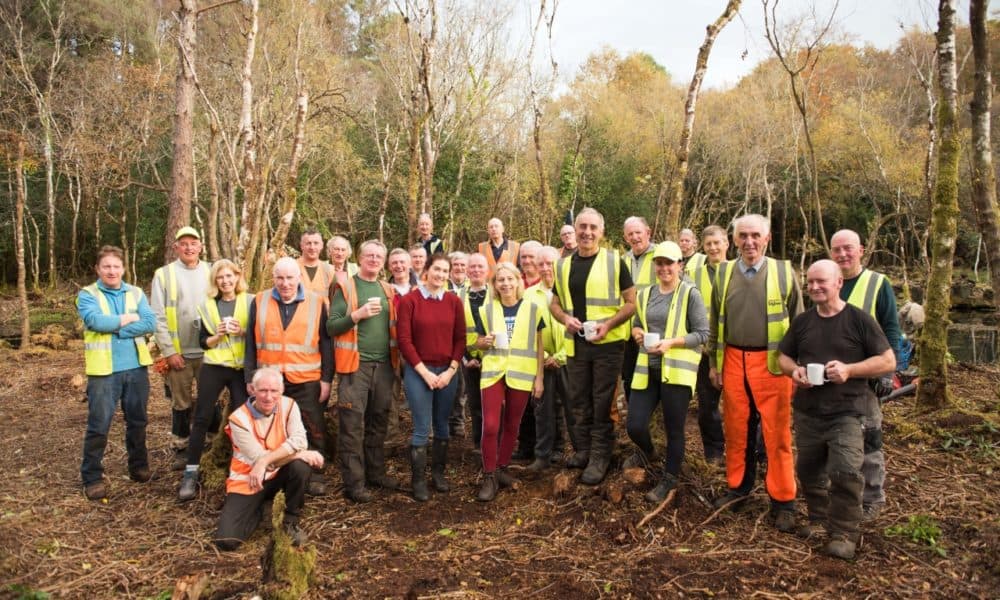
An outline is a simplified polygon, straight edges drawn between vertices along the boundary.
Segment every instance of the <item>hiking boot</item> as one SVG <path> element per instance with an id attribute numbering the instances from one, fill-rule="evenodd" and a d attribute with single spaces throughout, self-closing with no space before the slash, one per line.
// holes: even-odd
<path id="1" fill-rule="evenodd" d="M 796 519 L 794 511 L 788 510 L 777 510 L 772 512 L 774 527 L 779 531 L 786 533 L 793 533 L 797 531 Z"/>
<path id="2" fill-rule="evenodd" d="M 824 548 L 823 552 L 829 556 L 845 560 L 852 560 L 855 556 L 856 544 L 843 534 L 835 534 Z"/>
<path id="3" fill-rule="evenodd" d="M 87 499 L 93 501 L 99 501 L 107 498 L 107 487 L 103 481 L 97 481 L 84 486 L 84 493 Z"/>
<path id="4" fill-rule="evenodd" d="M 185 469 L 187 465 L 187 453 L 186 449 L 175 449 L 171 465 L 171 471 L 181 471 Z"/>
<path id="5" fill-rule="evenodd" d="M 388 490 L 397 490 L 400 488 L 400 484 L 398 480 L 383 473 L 382 475 L 374 476 L 370 478 L 366 478 L 366 484 L 371 487 L 380 488 Z"/>
<path id="6" fill-rule="evenodd" d="M 550 465 L 550 461 L 548 457 L 538 457 L 536 456 L 535 460 L 525 468 L 530 472 L 535 473 L 539 473 L 543 472 L 548 469 Z"/>
<path id="7" fill-rule="evenodd" d="M 327 488 L 325 482 L 314 476 L 309 482 L 307 486 L 306 493 L 311 496 L 318 497 L 325 496 L 327 493 Z"/>
<path id="8" fill-rule="evenodd" d="M 816 540 L 826 535 L 826 527 L 820 521 L 809 521 L 808 523 L 798 527 L 795 533 L 800 538 L 807 540 Z"/>
<path id="9" fill-rule="evenodd" d="M 494 474 L 498 485 L 502 488 L 508 488 L 512 487 L 517 483 L 517 479 L 510 474 L 506 465 L 497 469 Z"/>
<path id="10" fill-rule="evenodd" d="M 746 496 L 728 490 L 726 493 L 716 499 L 713 503 L 713 508 L 717 510 L 724 508 L 735 511 L 739 510 L 746 501 Z"/>
<path id="11" fill-rule="evenodd" d="M 477 496 L 477 500 L 483 502 L 488 502 L 493 500 L 496 496 L 499 488 L 497 480 L 494 473 L 486 473 L 484 476 L 482 485 Z"/>
<path id="12" fill-rule="evenodd" d="M 586 468 L 582 474 L 580 480 L 584 485 L 596 485 L 600 483 L 606 475 L 609 466 L 609 462 L 608 458 L 602 455 L 593 455 L 588 463 Z"/>
<path id="13" fill-rule="evenodd" d="M 566 467 L 572 469 L 583 469 L 589 464 L 589 452 L 583 451 L 578 451 L 571 455 L 566 462 Z"/>
<path id="14" fill-rule="evenodd" d="M 650 462 L 647 458 L 645 454 L 640 451 L 636 451 L 623 462 L 622 467 L 623 470 L 633 468 L 641 468 L 645 469 L 649 467 Z"/>
<path id="15" fill-rule="evenodd" d="M 444 493 L 450 491 L 450 485 L 446 478 L 445 470 L 446 468 L 449 440 L 445 439 L 434 439 L 432 447 L 432 479 L 436 491 Z"/>
<path id="16" fill-rule="evenodd" d="M 355 503 L 361 504 L 370 502 L 373 498 L 371 492 L 363 485 L 359 485 L 345 491 L 345 497 Z"/>
<path id="17" fill-rule="evenodd" d="M 181 502 L 186 502 L 192 500 L 197 496 L 198 480 L 198 472 L 185 472 L 182 479 L 178 494 L 178 500 Z"/>
<path id="18" fill-rule="evenodd" d="M 878 518 L 884 505 L 883 503 L 874 503 L 863 506 L 862 517 L 862 522 L 871 522 Z"/>
<path id="19" fill-rule="evenodd" d="M 410 451 L 411 473 L 411 485 L 413 497 L 418 501 L 423 502 L 429 500 L 429 494 L 425 472 L 427 460 L 427 446 L 411 446 Z"/>
<path id="20" fill-rule="evenodd" d="M 659 503 L 664 501 L 671 490 L 673 490 L 677 484 L 676 476 L 669 474 L 664 474 L 664 475 L 656 486 L 645 495 L 645 499 L 650 502 Z"/>
<path id="21" fill-rule="evenodd" d="M 299 527 L 298 523 L 286 521 L 283 527 L 285 533 L 289 536 L 292 546 L 299 547 L 308 542 L 308 535 Z"/>
<path id="22" fill-rule="evenodd" d="M 152 473 L 149 467 L 140 467 L 129 471 L 129 478 L 133 481 L 139 483 L 146 483 L 152 479 Z"/>

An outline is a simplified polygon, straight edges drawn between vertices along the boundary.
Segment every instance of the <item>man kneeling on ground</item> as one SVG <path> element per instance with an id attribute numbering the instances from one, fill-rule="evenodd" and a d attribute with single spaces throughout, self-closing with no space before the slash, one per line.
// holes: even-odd
<path id="1" fill-rule="evenodd" d="M 839 295 L 843 280 L 839 267 L 831 260 L 819 260 L 807 272 L 808 293 L 815 306 L 795 318 L 779 346 L 781 370 L 793 379 L 797 387 L 793 400 L 795 441 L 798 451 L 796 469 L 808 507 L 809 523 L 798 530 L 803 538 L 821 537 L 827 531 L 831 536 L 823 551 L 833 557 L 849 560 L 854 557 L 862 514 L 864 436 L 862 422 L 872 391 L 866 380 L 894 371 L 895 359 L 886 337 L 877 322 L 867 313 L 845 302 Z"/>
<path id="2" fill-rule="evenodd" d="M 302 545 L 307 539 L 298 524 L 304 504 L 306 490 L 313 468 L 322 469 L 324 458 L 319 452 L 308 450 L 305 431 L 298 406 L 292 399 L 283 395 L 284 387 L 281 372 L 271 368 L 261 368 L 254 373 L 251 385 L 253 394 L 249 401 L 230 415 L 226 430 L 233 444 L 233 455 L 226 484 L 227 492 L 214 542 L 221 550 L 235 550 L 255 531 L 261 520 L 264 503 L 272 499 L 279 490 L 284 491 L 286 500 L 284 527 L 295 545 Z"/>

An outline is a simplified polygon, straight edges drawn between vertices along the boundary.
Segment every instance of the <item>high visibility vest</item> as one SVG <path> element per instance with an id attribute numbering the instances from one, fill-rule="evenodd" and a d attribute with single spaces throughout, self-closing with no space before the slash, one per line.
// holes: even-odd
<path id="1" fill-rule="evenodd" d="M 685 262 L 684 269 L 689 278 L 694 279 L 694 273 L 706 264 L 706 255 L 700 252 L 696 252 L 689 257 Z"/>
<path id="2" fill-rule="evenodd" d="M 337 372 L 343 374 L 355 373 L 358 369 L 360 364 L 360 353 L 358 343 L 358 324 L 356 323 L 352 328 L 334 338 L 334 355 Z M 395 370 L 399 365 L 397 341 L 397 323 L 396 304 L 394 300 L 395 291 L 389 283 L 380 280 L 379 282 L 385 295 L 389 309 L 389 348 L 391 364 Z M 338 282 L 337 286 L 344 296 L 348 309 L 348 315 L 358 309 L 358 293 L 354 277 L 350 277 L 345 285 Z"/>
<path id="3" fill-rule="evenodd" d="M 321 367 L 322 361 L 319 347 L 320 327 L 325 326 L 320 321 L 321 299 L 312 292 L 306 291 L 305 298 L 297 308 L 287 328 L 283 328 L 278 303 L 272 296 L 271 290 L 265 290 L 256 294 L 256 324 L 255 339 L 258 368 L 271 367 L 280 371 L 288 382 L 293 384 L 317 381 L 321 378 Z"/>
<path id="4" fill-rule="evenodd" d="M 483 352 L 475 347 L 478 336 L 473 315 L 472 309 L 467 286 L 463 299 L 463 303 L 466 328 L 466 346 L 469 356 L 476 359 L 481 359 Z M 490 303 L 491 293 L 488 287 L 486 297 L 484 300 L 484 305 Z"/>
<path id="5" fill-rule="evenodd" d="M 202 363 L 228 367 L 235 369 L 243 369 L 245 352 L 245 329 L 248 323 L 250 295 L 245 292 L 236 295 L 233 317 L 244 331 L 244 335 L 225 334 L 216 346 L 205 351 Z M 221 320 L 216 298 L 209 298 L 198 307 L 198 311 L 202 324 L 211 336 L 218 334 L 217 325 Z"/>
<path id="6" fill-rule="evenodd" d="M 282 396 L 276 405 L 270 427 L 262 431 L 253 417 L 248 401 L 230 415 L 225 430 L 232 441 L 232 428 L 234 424 L 252 432 L 262 447 L 269 452 L 279 448 L 287 439 L 288 423 L 293 403 L 291 398 Z M 226 483 L 226 493 L 249 495 L 257 493 L 250 488 L 249 477 L 254 464 L 234 442 L 229 474 Z M 264 479 L 269 480 L 276 476 L 280 469 L 272 469 L 265 472 Z"/>
<path id="7" fill-rule="evenodd" d="M 848 303 L 860 309 L 874 318 L 876 314 L 876 302 L 878 293 L 886 279 L 884 275 L 864 268 L 858 277 L 854 287 L 850 296 L 847 300 Z"/>
<path id="8" fill-rule="evenodd" d="M 711 296 L 713 288 L 713 279 L 709 272 L 709 263 L 706 262 L 692 272 L 689 272 L 689 276 L 695 286 L 701 294 L 704 303 L 706 307 L 707 315 L 711 310 Z"/>
<path id="9" fill-rule="evenodd" d="M 532 298 L 542 309 L 542 317 L 545 323 L 545 327 L 542 331 L 543 348 L 547 358 L 554 358 L 564 365 L 566 361 L 566 347 L 568 343 L 565 333 L 565 326 L 551 315 L 549 308 L 550 299 L 546 290 L 541 283 L 533 285 L 525 291 L 525 298 Z"/>
<path id="10" fill-rule="evenodd" d="M 180 354 L 182 350 L 179 337 L 179 326 L 177 313 L 178 301 L 178 288 L 176 274 L 176 261 L 157 269 L 153 277 L 158 279 L 161 287 L 164 291 L 164 307 L 168 330 L 175 353 Z M 206 262 L 200 260 L 198 269 L 203 271 L 206 281 L 210 278 L 210 268 Z"/>
<path id="11" fill-rule="evenodd" d="M 791 283 L 794 275 L 790 261 L 767 258 L 766 304 L 768 371 L 775 375 L 782 375 L 778 360 L 779 354 L 778 345 L 789 328 L 790 318 L 786 305 L 791 293 Z M 718 333 L 716 350 L 717 370 L 722 373 L 725 348 L 725 310 L 728 287 L 734 272 L 739 270 L 735 265 L 735 261 L 728 261 L 720 264 L 717 270 L 714 286 L 722 285 L 720 306 L 718 314 Z"/>
<path id="12" fill-rule="evenodd" d="M 489 348 L 483 353 L 480 389 L 485 389 L 503 378 L 508 388 L 530 392 L 539 369 L 536 345 L 536 336 L 542 317 L 542 309 L 532 300 L 524 296 L 516 313 L 513 333 L 510 337 L 508 349 Z M 498 299 L 489 299 L 480 309 L 481 318 L 487 332 L 491 333 L 502 327 L 506 330 L 503 307 Z"/>
<path id="13" fill-rule="evenodd" d="M 655 248 L 655 244 L 650 243 L 646 251 L 638 257 L 634 257 L 631 251 L 626 253 L 628 259 L 626 262 L 633 282 L 638 290 L 642 288 L 656 283 L 656 276 L 653 267 L 653 255 Z M 638 268 L 636 268 L 636 263 L 638 263 Z"/>
<path id="14" fill-rule="evenodd" d="M 701 355 L 698 349 L 691 349 L 680 347 L 674 347 L 661 357 L 661 382 L 687 386 L 694 392 Z M 664 338 L 682 337 L 688 333 L 687 324 L 688 306 L 693 285 L 682 281 L 674 291 L 668 311 L 663 334 Z M 640 344 L 638 357 L 631 385 L 631 389 L 647 389 L 650 366 L 650 357 L 644 345 Z M 647 318 L 646 318 L 651 286 L 638 291 L 637 302 L 637 313 L 642 329 L 648 331 Z"/>
<path id="15" fill-rule="evenodd" d="M 512 239 L 506 238 L 507 246 L 501 254 L 499 260 L 494 259 L 491 240 L 478 243 L 478 252 L 484 255 L 487 261 L 489 274 L 491 277 L 497 264 L 501 262 L 509 262 L 516 265 L 518 260 L 520 244 Z"/>
<path id="16" fill-rule="evenodd" d="M 600 323 L 613 317 L 624 304 L 619 287 L 620 269 L 621 260 L 617 251 L 601 248 L 598 252 L 587 279 L 585 292 L 586 302 L 586 313 L 589 319 Z M 569 280 L 572 257 L 567 257 L 559 260 L 556 266 L 556 278 L 555 283 L 560 302 L 565 312 L 569 314 L 573 312 L 573 303 L 569 288 Z M 617 342 L 627 339 L 630 329 L 628 320 L 610 331 L 598 344 Z M 567 356 L 574 356 L 576 343 L 567 343 Z M 567 329 L 565 335 L 569 340 L 573 336 Z"/>
<path id="17" fill-rule="evenodd" d="M 332 265 L 325 261 L 320 261 L 317 267 L 315 275 L 311 280 L 309 277 L 308 270 L 301 257 L 295 260 L 299 265 L 301 273 L 301 282 L 305 288 L 314 292 L 329 303 L 330 288 L 334 281 L 334 270 Z"/>
<path id="18" fill-rule="evenodd" d="M 84 334 L 85 364 L 85 371 L 88 376 L 105 376 L 113 373 L 112 333 L 102 333 L 85 329 Z M 125 313 L 136 312 L 144 293 L 140 288 L 123 283 L 125 290 Z M 84 291 L 92 295 L 97 301 L 102 313 L 109 316 L 113 314 L 105 295 L 95 283 L 83 288 Z M 147 345 L 145 336 L 135 336 L 134 340 L 140 365 L 145 366 L 151 365 L 153 361 Z"/>

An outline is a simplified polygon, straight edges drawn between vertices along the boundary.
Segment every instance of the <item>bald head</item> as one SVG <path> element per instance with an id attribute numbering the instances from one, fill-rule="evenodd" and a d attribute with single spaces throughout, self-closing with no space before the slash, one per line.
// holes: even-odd
<path id="1" fill-rule="evenodd" d="M 845 301 L 840 299 L 839 292 L 843 285 L 843 279 L 840 268 L 833 260 L 823 259 L 812 263 L 807 272 L 807 290 L 809 296 L 821 314 L 835 313 L 841 309 Z"/>
<path id="2" fill-rule="evenodd" d="M 830 244 L 831 257 L 837 264 L 844 278 L 851 279 L 860 275 L 862 268 L 862 259 L 864 252 L 864 248 L 861 243 L 860 236 L 854 231 L 847 229 L 838 230 L 832 237 Z"/>
<path id="3" fill-rule="evenodd" d="M 283 302 L 291 302 L 297 296 L 300 279 L 300 269 L 296 261 L 290 257 L 282 257 L 276 261 L 272 271 L 274 287 Z"/>

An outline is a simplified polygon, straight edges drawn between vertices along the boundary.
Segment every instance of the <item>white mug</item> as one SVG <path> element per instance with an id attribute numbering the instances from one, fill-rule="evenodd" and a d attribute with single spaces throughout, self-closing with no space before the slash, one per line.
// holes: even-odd
<path id="1" fill-rule="evenodd" d="M 494 334 L 494 344 L 495 348 L 500 349 L 509 349 L 509 340 L 507 332 L 504 330 L 502 331 L 496 331 Z"/>
<path id="2" fill-rule="evenodd" d="M 653 332 L 646 332 L 643 336 L 643 340 L 644 346 L 647 351 L 654 349 L 660 342 L 660 334 Z"/>
<path id="3" fill-rule="evenodd" d="M 810 363 L 806 365 L 807 373 L 807 378 L 810 384 L 816 386 L 822 385 L 829 380 L 825 378 L 825 365 L 820 363 Z"/>
<path id="4" fill-rule="evenodd" d="M 220 333 L 230 333 L 231 324 L 234 319 L 233 317 L 223 317 L 220 328 Z"/>
<path id="5" fill-rule="evenodd" d="M 583 323 L 583 328 L 584 336 L 587 341 L 592 341 L 596 338 L 598 323 L 597 321 L 589 320 Z"/>

